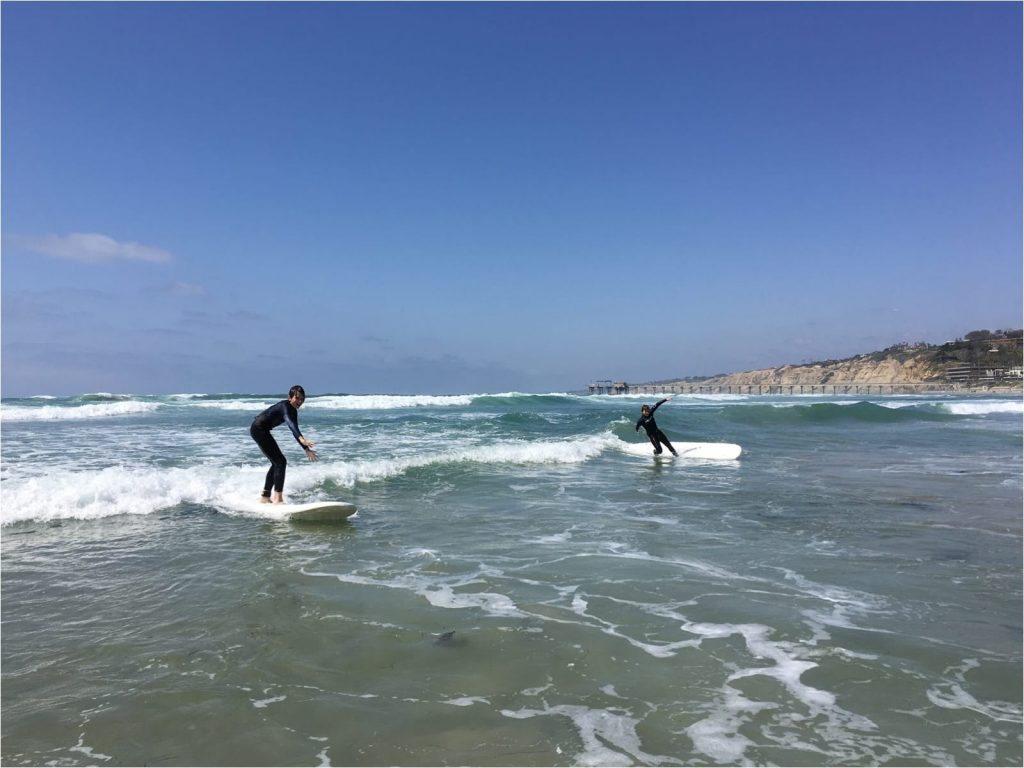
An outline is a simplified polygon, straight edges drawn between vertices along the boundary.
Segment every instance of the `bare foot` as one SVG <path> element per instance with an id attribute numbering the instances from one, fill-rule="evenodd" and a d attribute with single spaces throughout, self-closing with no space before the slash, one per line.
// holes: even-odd
<path id="1" fill-rule="evenodd" d="M 260 503 L 262 504 L 266 504 L 271 503 L 270 497 L 262 496 L 260 498 Z"/>

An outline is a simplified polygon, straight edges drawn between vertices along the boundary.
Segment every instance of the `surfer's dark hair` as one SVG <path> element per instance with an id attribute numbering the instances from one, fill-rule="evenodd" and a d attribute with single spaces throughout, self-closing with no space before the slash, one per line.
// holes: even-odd
<path id="1" fill-rule="evenodd" d="M 306 396 L 303 387 L 300 385 L 295 385 L 290 388 L 288 396 L 290 400 L 293 396 L 300 395 L 304 400 Z"/>

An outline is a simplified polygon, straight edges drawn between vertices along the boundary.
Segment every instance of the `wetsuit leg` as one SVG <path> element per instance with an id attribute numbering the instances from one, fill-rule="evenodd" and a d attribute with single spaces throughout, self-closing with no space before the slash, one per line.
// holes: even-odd
<path id="1" fill-rule="evenodd" d="M 676 451 L 664 433 L 659 430 L 657 436 L 658 440 L 666 446 L 673 455 L 678 455 Z"/>
<path id="2" fill-rule="evenodd" d="M 652 435 L 648 434 L 649 438 L 654 448 L 654 453 L 657 455 L 661 454 L 663 451 L 659 443 L 658 435 Z"/>
<path id="3" fill-rule="evenodd" d="M 266 457 L 271 461 L 271 467 L 266 477 L 263 495 L 269 497 L 271 488 L 279 493 L 283 492 L 287 461 L 269 430 L 265 430 L 253 425 L 250 430 L 250 434 Z"/>

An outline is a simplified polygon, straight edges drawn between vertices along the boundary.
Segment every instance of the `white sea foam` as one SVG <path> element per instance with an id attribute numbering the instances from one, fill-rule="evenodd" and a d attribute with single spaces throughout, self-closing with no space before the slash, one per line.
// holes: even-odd
<path id="1" fill-rule="evenodd" d="M 961 709 L 974 711 L 996 721 L 1019 723 L 1024 722 L 1024 713 L 1019 702 L 992 701 L 981 702 L 964 688 L 967 684 L 966 676 L 969 671 L 979 667 L 980 663 L 975 659 L 965 659 L 961 666 L 951 668 L 956 681 L 931 686 L 925 693 L 934 706 L 952 710 Z"/>
<path id="2" fill-rule="evenodd" d="M 93 763 L 98 759 L 106 761 L 113 760 L 112 756 L 103 754 L 95 751 L 92 747 L 85 746 L 84 741 L 85 733 L 80 734 L 78 743 L 72 747 L 68 747 L 68 751 L 73 752 L 79 752 L 85 755 L 88 760 Z"/>
<path id="3" fill-rule="evenodd" d="M 734 583 L 741 580 L 757 580 L 745 577 L 736 572 L 715 566 L 709 563 L 678 557 L 663 557 L 652 555 L 646 551 L 630 548 L 610 542 L 607 545 L 610 550 L 609 554 L 627 559 L 642 560 L 685 568 L 699 574 L 730 583 Z"/>
<path id="4" fill-rule="evenodd" d="M 732 686 L 733 682 L 749 677 L 760 676 L 774 679 L 813 713 L 831 713 L 836 700 L 832 693 L 804 684 L 801 679 L 802 674 L 818 664 L 802 659 L 798 647 L 790 643 L 770 639 L 774 631 L 769 627 L 757 624 L 720 624 L 685 622 L 681 628 L 704 639 L 719 639 L 739 634 L 744 638 L 748 651 L 754 659 L 766 659 L 775 663 L 738 669 L 729 675 L 723 684 L 717 704 L 707 717 L 694 723 L 685 730 L 693 741 L 695 749 L 724 764 L 743 764 L 745 750 L 755 744 L 740 732 L 741 727 L 756 713 L 779 708 L 778 703 L 753 701 Z M 856 723 L 860 729 L 867 730 L 874 726 L 862 718 Z M 810 744 L 802 744 L 800 748 L 817 752 Z"/>
<path id="5" fill-rule="evenodd" d="M 444 700 L 439 703 L 447 704 L 452 706 L 465 707 L 471 706 L 475 704 L 490 704 L 489 700 L 485 698 L 476 696 L 467 696 Z"/>
<path id="6" fill-rule="evenodd" d="M 871 718 L 840 708 L 833 693 L 808 685 L 801 680 L 802 674 L 816 665 L 805 658 L 807 651 L 805 644 L 773 640 L 774 629 L 758 624 L 731 625 L 687 623 L 684 629 L 701 633 L 707 638 L 720 637 L 732 633 L 742 634 L 752 659 L 775 662 L 769 666 L 740 667 L 726 677 L 717 700 L 707 716 L 686 729 L 696 749 L 720 763 L 745 764 L 744 752 L 754 744 L 741 731 L 759 711 L 773 710 L 779 713 L 770 721 L 781 727 L 761 727 L 759 742 L 812 754 L 827 755 L 832 762 L 853 763 L 868 755 L 876 762 L 888 762 L 886 758 L 915 759 L 938 764 L 955 763 L 944 751 L 884 733 Z M 736 681 L 755 676 L 774 678 L 801 706 L 779 703 L 774 697 L 767 702 L 752 701 L 733 686 Z M 932 702 L 941 707 L 974 709 L 977 702 L 954 683 L 941 692 L 934 688 L 928 693 Z M 999 720 L 1019 722 L 1020 707 L 1012 704 L 1003 711 L 999 702 L 981 706 L 976 710 Z M 814 730 L 822 735 L 820 741 L 806 738 L 790 729 L 793 723 L 819 721 Z"/>
<path id="7" fill-rule="evenodd" d="M 571 540 L 573 534 L 572 530 L 566 530 L 559 533 L 546 535 L 532 539 L 538 543 L 544 544 L 563 543 Z"/>
<path id="8" fill-rule="evenodd" d="M 791 644 L 768 639 L 774 630 L 764 625 L 729 625 L 733 630 L 741 633 L 746 641 L 747 648 L 754 657 L 768 659 L 776 663 L 772 666 L 751 668 L 735 672 L 729 678 L 729 682 L 739 679 L 754 676 L 767 676 L 775 679 L 787 689 L 794 697 L 808 705 L 824 708 L 835 704 L 835 696 L 829 692 L 807 685 L 800 680 L 803 673 L 817 666 L 816 662 L 799 659 Z M 696 624 L 682 627 L 691 631 L 698 631 L 703 625 Z"/>
<path id="9" fill-rule="evenodd" d="M 496 593 L 476 592 L 458 592 L 450 585 L 436 585 L 432 587 L 418 589 L 417 592 L 426 598 L 430 604 L 436 607 L 455 609 L 478 608 L 490 616 L 511 617 L 521 617 L 525 616 L 508 596 Z"/>
<path id="10" fill-rule="evenodd" d="M 325 465 L 324 461 L 309 470 L 316 477 L 347 486 L 360 482 L 371 482 L 400 475 L 412 469 L 460 463 L 499 464 L 576 464 L 583 463 L 599 455 L 619 440 L 607 433 L 574 440 L 542 441 L 517 440 L 485 445 L 464 444 L 460 446 L 396 457 L 362 460 Z"/>
<path id="11" fill-rule="evenodd" d="M 212 461 L 188 468 L 111 466 L 95 471 L 68 469 L 49 471 L 44 475 L 5 478 L 0 523 L 4 525 L 26 520 L 86 519 L 125 514 L 148 514 L 184 503 L 206 504 L 239 514 L 276 519 L 272 509 L 252 511 L 252 501 L 266 473 L 266 466 L 218 466 Z M 289 465 L 287 490 L 290 501 L 304 502 L 324 482 L 350 488 L 359 483 L 376 482 L 401 475 L 414 469 L 460 463 L 541 465 L 575 464 L 589 461 L 618 440 L 611 433 L 574 440 L 550 441 L 513 441 L 482 445 L 467 443 L 461 446 L 397 457 Z"/>
<path id="12" fill-rule="evenodd" d="M 845 407 L 859 405 L 865 400 L 850 400 L 830 399 L 826 401 L 818 402 L 818 396 L 808 396 L 793 395 L 791 400 L 767 402 L 763 404 L 778 409 L 807 408 L 811 405 L 820 404 L 826 404 Z M 886 407 L 906 407 L 903 405 L 886 404 Z M 813 399 L 815 402 L 806 402 Z"/>
<path id="13" fill-rule="evenodd" d="M 763 710 L 774 708 L 774 704 L 750 701 L 734 689 L 726 688 L 723 694 L 723 700 L 720 707 L 714 710 L 709 716 L 690 725 L 685 731 L 692 741 L 696 750 L 708 756 L 717 763 L 725 765 L 737 765 L 742 763 L 745 750 L 755 743 L 739 732 L 741 726 L 745 723 L 749 716 Z"/>
<path id="14" fill-rule="evenodd" d="M 817 583 L 790 569 L 784 568 L 778 568 L 783 574 L 786 580 L 796 585 L 798 589 L 807 594 L 831 604 L 837 604 L 862 613 L 888 613 L 888 603 L 885 598 L 870 593 Z"/>
<path id="15" fill-rule="evenodd" d="M 74 406 L 53 406 L 49 405 L 34 407 L 30 406 L 4 405 L 0 408 L 0 420 L 7 422 L 74 420 L 102 419 L 136 415 L 153 412 L 160 407 L 159 403 L 127 400 L 103 403 L 92 403 Z"/>
<path id="16" fill-rule="evenodd" d="M 541 716 L 553 716 L 569 718 L 575 725 L 584 749 L 573 757 L 574 764 L 584 766 L 621 766 L 633 761 L 645 764 L 662 764 L 683 765 L 681 761 L 670 756 L 648 754 L 641 749 L 641 742 L 636 730 L 639 720 L 626 712 L 606 709 L 596 709 L 578 705 L 545 705 L 544 709 L 500 710 L 503 716 L 515 719 L 526 719 Z"/>
<path id="17" fill-rule="evenodd" d="M 425 548 L 413 548 L 408 551 L 408 554 L 414 557 L 425 557 L 434 560 L 438 560 L 438 554 L 437 550 Z"/>
<path id="18" fill-rule="evenodd" d="M 192 402 L 188 403 L 188 408 L 197 408 L 230 411 L 248 411 L 254 414 L 273 405 L 277 401 L 252 399 L 250 400 L 227 400 L 205 401 Z"/>
<path id="19" fill-rule="evenodd" d="M 929 688 L 927 695 L 928 699 L 935 705 L 945 709 L 961 709 L 975 711 L 993 720 L 1018 723 L 1024 722 L 1019 704 L 1010 702 L 992 702 L 982 703 L 957 684 L 950 684 L 946 686 Z"/>
<path id="20" fill-rule="evenodd" d="M 212 503 L 227 480 L 223 472 L 207 468 L 182 469 L 178 468 L 158 469 L 115 466 L 92 472 L 62 470 L 24 480 L 12 479 L 3 485 L 0 519 L 4 525 L 27 520 L 94 519 L 123 514 L 148 514 L 185 502 Z M 251 472 L 249 482 L 253 488 L 258 486 L 255 472 Z"/>
<path id="21" fill-rule="evenodd" d="M 1005 413 L 1018 414 L 1024 413 L 1024 402 L 988 401 L 946 403 L 942 406 L 954 415 L 968 415 L 972 416 Z"/>
<path id="22" fill-rule="evenodd" d="M 694 648 L 700 645 L 700 639 L 687 639 L 674 642 L 660 643 L 654 643 L 638 640 L 621 631 L 617 624 L 603 619 L 589 612 L 589 601 L 581 594 L 577 593 L 572 596 L 571 607 L 572 612 L 587 620 L 586 624 L 596 623 L 602 632 L 610 636 L 619 638 L 656 658 L 669 658 L 675 655 L 681 648 Z M 631 604 L 645 609 L 650 607 L 635 602 Z M 666 616 L 658 609 L 651 611 L 657 615 Z M 605 597 L 604 599 L 614 602 L 621 602 L 613 598 Z M 677 620 L 683 617 L 674 616 Z"/>
<path id="23" fill-rule="evenodd" d="M 286 700 L 288 696 L 280 696 L 259 700 L 252 700 L 253 705 L 255 708 L 262 709 L 274 703 L 278 703 Z"/>
<path id="24" fill-rule="evenodd" d="M 453 577 L 445 583 L 438 583 L 436 576 L 405 572 L 389 576 L 377 574 L 367 576 L 356 573 L 309 571 L 303 570 L 304 576 L 332 578 L 344 583 L 385 588 L 410 592 L 422 597 L 435 607 L 454 609 L 478 609 L 490 616 L 522 618 L 526 616 L 508 596 L 492 592 L 458 592 L 458 588 L 479 584 L 480 573 Z"/>
<path id="25" fill-rule="evenodd" d="M 1010 402 L 1012 401 L 966 400 L 953 402 L 915 398 L 901 399 L 869 400 L 872 404 L 892 410 L 903 410 L 911 408 L 930 408 L 954 415 L 967 416 L 980 416 L 992 414 L 1011 413 L 1024 413 L 1024 401 Z M 831 404 L 846 406 L 857 405 L 864 401 L 850 400 L 830 400 Z M 785 407 L 786 404 L 777 404 L 778 407 Z"/>
<path id="26" fill-rule="evenodd" d="M 457 395 L 441 396 L 419 395 L 327 395 L 307 398 L 306 406 L 326 409 L 375 411 L 405 408 L 463 406 L 470 405 L 478 395 Z"/>

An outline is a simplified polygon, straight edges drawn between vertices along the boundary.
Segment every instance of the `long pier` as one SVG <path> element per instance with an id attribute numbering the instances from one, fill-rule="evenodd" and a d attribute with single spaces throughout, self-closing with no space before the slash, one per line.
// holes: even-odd
<path id="1" fill-rule="evenodd" d="M 919 394 L 932 392 L 983 391 L 988 387 L 974 387 L 951 383 L 839 382 L 832 382 L 824 384 L 784 384 L 780 383 L 745 385 L 731 385 L 678 382 L 667 384 L 632 384 L 602 380 L 591 383 L 588 387 L 589 394 L 616 394 L 620 395 L 643 394 L 725 394 L 748 395 L 789 395 L 806 394 L 813 395 L 880 394 Z"/>

